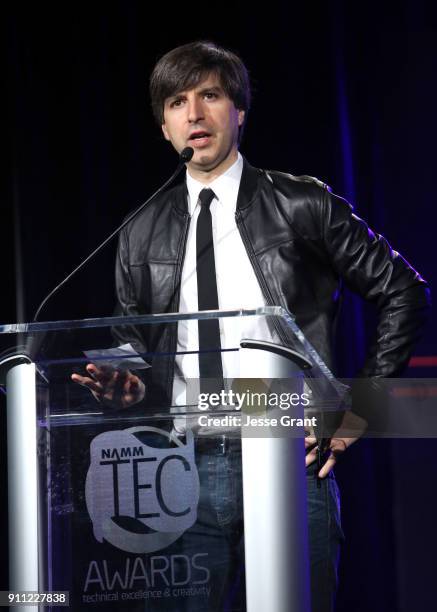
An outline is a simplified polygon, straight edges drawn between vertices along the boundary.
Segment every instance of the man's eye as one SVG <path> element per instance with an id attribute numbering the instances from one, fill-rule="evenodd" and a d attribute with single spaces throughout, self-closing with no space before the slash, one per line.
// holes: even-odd
<path id="1" fill-rule="evenodd" d="M 177 99 L 173 101 L 172 101 L 170 105 L 171 108 L 176 107 L 180 107 L 182 105 L 183 101 L 182 99 Z"/>
<path id="2" fill-rule="evenodd" d="M 214 99 L 216 99 L 218 97 L 216 93 L 214 92 L 206 92 L 204 95 L 205 98 L 209 100 Z"/>

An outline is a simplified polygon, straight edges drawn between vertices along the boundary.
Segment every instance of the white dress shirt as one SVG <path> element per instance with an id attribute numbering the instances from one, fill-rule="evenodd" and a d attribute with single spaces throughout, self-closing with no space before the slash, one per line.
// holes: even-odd
<path id="1" fill-rule="evenodd" d="M 229 169 L 210 184 L 205 185 L 194 179 L 187 171 L 188 208 L 191 218 L 182 273 L 179 312 L 198 312 L 196 260 L 196 225 L 200 209 L 199 194 L 202 189 L 209 188 L 213 190 L 216 197 L 212 200 L 210 207 L 212 222 L 219 310 L 250 309 L 265 306 L 265 300 L 238 230 L 235 217 L 237 199 L 243 167 L 243 159 L 238 152 L 238 159 Z M 178 323 L 176 370 L 173 391 L 173 404 L 179 406 L 187 404 L 185 380 L 199 378 L 198 347 L 198 321 L 183 321 Z M 220 333 L 222 349 L 239 349 L 240 338 L 253 338 L 274 341 L 275 334 L 263 317 L 238 317 L 237 319 L 225 318 L 220 321 Z M 240 370 L 239 354 L 236 350 L 222 353 L 223 373 L 225 379 L 238 378 Z M 186 351 L 194 351 L 194 354 L 180 354 Z"/>

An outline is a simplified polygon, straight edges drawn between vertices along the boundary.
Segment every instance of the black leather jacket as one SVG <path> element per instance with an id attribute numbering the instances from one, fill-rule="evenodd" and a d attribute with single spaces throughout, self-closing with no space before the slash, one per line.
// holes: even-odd
<path id="1" fill-rule="evenodd" d="M 280 305 L 295 315 L 297 323 L 330 368 L 333 364 L 332 342 L 343 282 L 362 297 L 375 303 L 378 311 L 378 322 L 375 341 L 359 374 L 364 377 L 389 377 L 398 374 L 407 364 L 411 350 L 422 326 L 429 299 L 427 285 L 419 275 L 380 235 L 374 234 L 360 218 L 353 214 L 352 207 L 343 199 L 333 194 L 327 186 L 316 179 L 256 169 L 245 161 L 238 198 L 236 215 L 237 225 L 267 304 Z M 116 286 L 120 312 L 126 315 L 178 312 L 181 275 L 190 218 L 187 205 L 185 181 L 168 189 L 121 232 L 116 267 Z M 151 326 L 146 334 L 132 328 L 117 331 L 118 341 L 130 341 L 151 352 L 172 353 L 176 349 L 177 333 L 176 325 Z M 154 389 L 156 402 L 168 403 L 171 393 L 173 374 L 173 359 L 155 360 L 147 381 Z M 281 340 L 287 342 L 286 331 L 279 329 Z"/>

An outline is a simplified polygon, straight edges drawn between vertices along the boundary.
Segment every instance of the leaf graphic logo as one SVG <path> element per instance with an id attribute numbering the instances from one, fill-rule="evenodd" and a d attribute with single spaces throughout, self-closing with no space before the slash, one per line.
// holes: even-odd
<path id="1" fill-rule="evenodd" d="M 134 553 L 149 553 L 163 549 L 175 541 L 196 522 L 199 497 L 199 479 L 194 457 L 194 441 L 192 432 L 187 432 L 185 444 L 175 438 L 176 446 L 170 447 L 168 431 L 153 427 L 135 427 L 122 430 L 105 432 L 93 438 L 90 448 L 90 466 L 86 477 L 85 492 L 86 506 L 93 525 L 94 537 L 100 542 L 106 541 L 124 551 Z M 151 446 L 141 440 L 145 438 L 160 438 L 159 447 Z"/>

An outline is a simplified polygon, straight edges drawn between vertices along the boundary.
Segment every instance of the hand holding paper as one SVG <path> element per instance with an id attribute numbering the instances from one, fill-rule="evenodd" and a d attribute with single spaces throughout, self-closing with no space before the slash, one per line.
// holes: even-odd
<path id="1" fill-rule="evenodd" d="M 73 381 L 88 388 L 96 399 L 112 407 L 129 407 L 141 401 L 145 394 L 145 386 L 142 380 L 127 368 L 132 365 L 137 369 L 144 369 L 150 367 L 134 350 L 129 344 L 111 349 L 86 351 L 85 355 L 89 358 L 98 361 L 99 365 L 90 362 L 85 368 L 89 376 L 82 376 L 74 372 L 71 377 Z"/>

